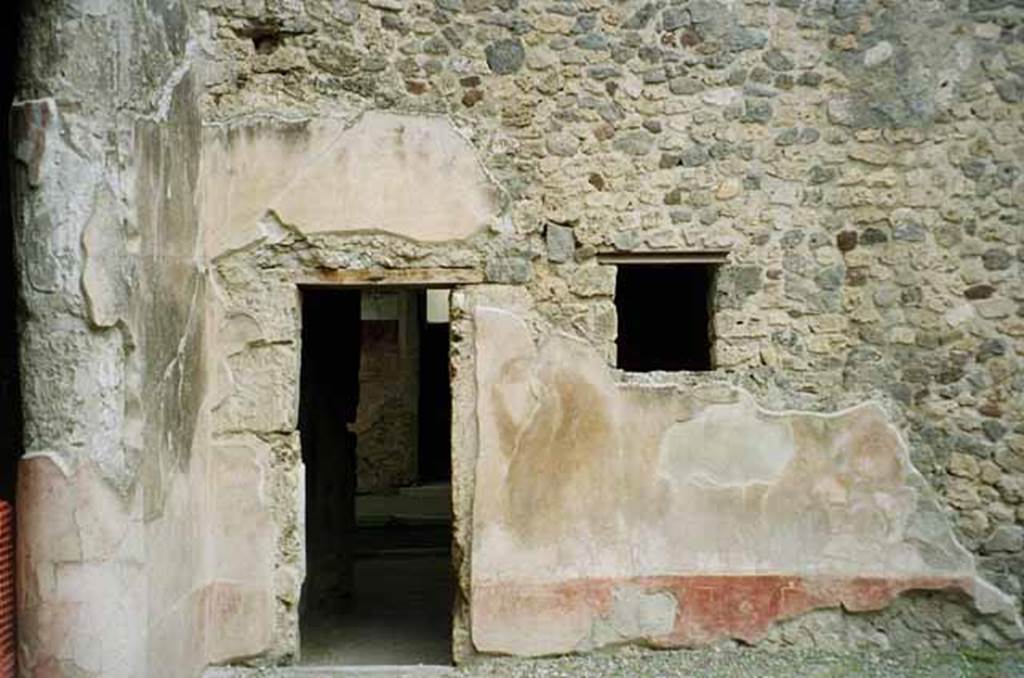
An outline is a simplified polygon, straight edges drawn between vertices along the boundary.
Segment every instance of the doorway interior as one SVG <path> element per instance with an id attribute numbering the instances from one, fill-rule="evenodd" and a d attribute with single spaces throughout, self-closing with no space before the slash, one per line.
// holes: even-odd
<path id="1" fill-rule="evenodd" d="M 448 289 L 341 288 L 303 287 L 302 293 L 302 343 L 299 423 L 306 477 L 306 537 L 307 571 L 300 609 L 301 663 L 311 665 L 353 665 L 450 664 L 454 582 L 452 561 L 451 458 L 451 395 L 450 391 Z"/>

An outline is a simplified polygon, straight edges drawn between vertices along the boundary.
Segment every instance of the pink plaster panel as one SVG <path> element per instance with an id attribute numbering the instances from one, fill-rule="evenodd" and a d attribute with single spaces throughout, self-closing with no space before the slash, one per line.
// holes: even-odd
<path id="1" fill-rule="evenodd" d="M 73 470 L 64 469 L 47 456 L 33 456 L 20 461 L 18 483 L 17 603 L 21 674 L 28 676 L 77 675 L 127 678 L 144 674 L 147 612 L 144 565 L 142 560 L 141 507 L 136 496 L 121 497 L 90 465 L 84 464 Z"/>
<path id="2" fill-rule="evenodd" d="M 581 579 L 548 584 L 506 582 L 477 584 L 473 592 L 474 641 L 480 651 L 519 654 L 528 646 L 531 654 L 540 655 L 593 648 L 592 628 L 603 623 L 615 623 L 614 599 L 624 590 L 634 595 L 669 595 L 674 601 L 675 613 L 670 626 L 641 640 L 648 646 L 665 648 L 697 646 L 730 637 L 752 643 L 763 638 L 773 623 L 819 608 L 840 606 L 851 611 L 881 610 L 900 594 L 910 590 L 954 590 L 970 594 L 974 586 L 969 578 L 937 577 L 894 578 L 868 577 L 808 577 L 769 575 L 698 575 Z"/>

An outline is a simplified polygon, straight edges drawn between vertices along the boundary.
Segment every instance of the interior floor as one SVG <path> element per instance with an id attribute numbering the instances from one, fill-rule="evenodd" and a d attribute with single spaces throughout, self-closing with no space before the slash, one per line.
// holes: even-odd
<path id="1" fill-rule="evenodd" d="M 353 537 L 355 549 L 351 593 L 320 608 L 316 613 L 303 615 L 301 658 L 304 665 L 451 665 L 451 611 L 454 589 L 450 548 L 451 530 L 450 487 L 446 482 L 399 489 L 396 493 L 361 495 L 356 498 L 356 529 Z"/>

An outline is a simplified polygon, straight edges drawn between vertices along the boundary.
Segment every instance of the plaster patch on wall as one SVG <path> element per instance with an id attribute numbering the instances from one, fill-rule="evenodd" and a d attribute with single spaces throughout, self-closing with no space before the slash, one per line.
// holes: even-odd
<path id="1" fill-rule="evenodd" d="M 145 627 L 147 612 L 145 561 L 141 493 L 136 491 L 127 499 L 109 485 L 102 470 L 90 462 L 80 462 L 72 474 L 67 474 L 52 457 L 39 455 L 21 460 L 18 477 L 17 577 L 20 668 L 27 675 L 70 675 L 137 676 L 145 673 L 145 635 L 138 630 Z"/>
<path id="2" fill-rule="evenodd" d="M 112 327 L 127 315 L 131 294 L 131 266 L 113 194 L 107 187 L 103 186 L 97 190 L 93 212 L 85 226 L 82 237 L 83 256 L 82 287 L 91 321 L 98 327 Z"/>
<path id="3" fill-rule="evenodd" d="M 533 655 L 565 652 L 632 640 L 658 646 L 687 646 L 729 637 L 752 642 L 764 636 L 775 621 L 821 607 L 841 606 L 851 611 L 880 609 L 908 590 L 958 590 L 974 597 L 978 611 L 1002 612 L 1017 635 L 1022 630 L 1011 599 L 978 579 L 972 556 L 956 541 L 931 489 L 910 462 L 907 448 L 879 405 L 868 402 L 834 414 L 760 409 L 749 394 L 725 384 L 692 387 L 620 385 L 591 346 L 567 335 L 551 334 L 537 346 L 522 315 L 482 304 L 475 310 L 480 443 L 474 509 L 472 624 L 474 643 L 479 651 Z M 623 612 L 624 590 L 639 596 L 670 595 L 680 610 L 668 627 Z"/>
<path id="4" fill-rule="evenodd" d="M 582 642 L 576 649 L 582 651 L 597 647 L 630 640 L 639 637 L 661 636 L 670 633 L 674 627 L 679 605 L 675 597 L 666 592 L 648 592 L 643 587 L 625 586 L 614 590 L 610 612 L 607 616 L 598 618 L 591 627 L 591 635 Z"/>
<path id="5" fill-rule="evenodd" d="M 221 439 L 212 446 L 208 469 L 208 484 L 216 490 L 212 493 L 207 538 L 213 553 L 211 582 L 203 593 L 208 634 L 206 640 L 210 661 L 218 662 L 265 652 L 271 647 L 272 632 L 276 525 L 272 513 L 271 464 L 273 453 L 270 445 L 255 436 L 233 436 Z"/>
<path id="6" fill-rule="evenodd" d="M 267 237 L 261 224 L 270 213 L 286 226 L 305 234 L 380 230 L 420 241 L 437 242 L 464 239 L 491 223 L 499 208 L 498 191 L 477 159 L 475 150 L 445 118 L 370 111 L 347 128 L 342 120 L 284 121 L 262 118 L 240 125 L 207 127 L 204 146 L 203 180 L 207 254 L 211 259 Z"/>
<path id="7" fill-rule="evenodd" d="M 229 394 L 213 411 L 213 424 L 218 432 L 235 432 L 252 431 L 268 433 L 294 430 L 297 416 L 290 405 L 295 401 L 297 386 L 294 375 L 297 371 L 297 359 L 288 346 L 271 345 L 254 347 L 229 357 L 224 361 L 229 371 L 232 387 Z"/>
<path id="8" fill-rule="evenodd" d="M 672 424 L 661 439 L 659 458 L 667 474 L 693 485 L 707 487 L 741 486 L 756 483 L 768 483 L 776 481 L 795 454 L 792 428 L 786 422 L 774 420 L 746 407 L 744 403 L 709 405 L 702 417 Z M 719 454 L 722 449 L 736 450 L 734 455 L 726 456 Z"/>

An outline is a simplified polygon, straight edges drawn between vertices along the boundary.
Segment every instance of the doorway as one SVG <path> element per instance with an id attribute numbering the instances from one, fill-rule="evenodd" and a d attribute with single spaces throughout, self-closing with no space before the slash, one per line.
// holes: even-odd
<path id="1" fill-rule="evenodd" d="M 308 665 L 353 665 L 450 664 L 453 601 L 451 479 L 451 398 L 448 359 L 449 338 L 448 289 L 367 289 L 302 287 L 302 349 L 299 422 L 306 478 L 306 537 L 307 571 L 300 608 L 301 658 Z"/>

